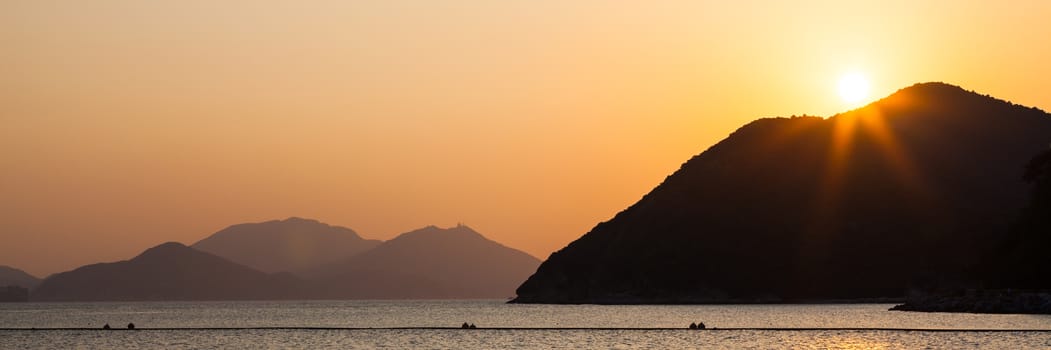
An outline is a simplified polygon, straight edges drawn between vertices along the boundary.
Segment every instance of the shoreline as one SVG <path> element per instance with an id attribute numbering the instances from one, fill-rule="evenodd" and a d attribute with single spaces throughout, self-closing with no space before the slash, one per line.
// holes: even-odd
<path id="1" fill-rule="evenodd" d="M 1003 289 L 995 290 L 969 290 L 953 293 L 929 294 L 916 294 L 911 296 L 903 303 L 889 309 L 893 311 L 931 312 L 971 313 L 980 314 L 1051 314 L 1051 291 L 1038 291 Z"/>
<path id="2" fill-rule="evenodd" d="M 520 300 L 516 298 L 506 302 L 508 304 L 570 305 L 811 305 L 834 304 L 901 304 L 908 300 L 904 297 L 886 297 L 880 298 L 834 299 L 804 299 L 796 300 L 766 299 L 732 299 L 710 300 L 685 300 L 668 298 L 660 300 L 651 300 L 639 298 L 633 299 L 616 299 L 573 301 L 552 301 Z"/>

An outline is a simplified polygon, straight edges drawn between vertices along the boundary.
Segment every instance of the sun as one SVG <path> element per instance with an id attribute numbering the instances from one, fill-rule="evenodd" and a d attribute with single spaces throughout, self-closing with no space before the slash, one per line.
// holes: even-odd
<path id="1" fill-rule="evenodd" d="M 840 78 L 838 88 L 839 94 L 843 101 L 850 104 L 856 104 L 866 99 L 869 94 L 869 82 L 865 76 L 859 73 L 848 73 Z"/>

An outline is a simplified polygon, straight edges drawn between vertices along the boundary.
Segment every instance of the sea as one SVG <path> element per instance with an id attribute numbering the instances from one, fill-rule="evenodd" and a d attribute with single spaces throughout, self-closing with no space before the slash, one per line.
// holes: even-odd
<path id="1" fill-rule="evenodd" d="M 1051 315 L 1005 315 L 887 311 L 891 304 L 723 305 L 534 305 L 508 304 L 501 300 L 402 300 L 396 301 L 288 301 L 170 302 L 0 303 L 0 349 L 285 349 L 289 348 L 394 349 L 851 349 L 956 349 L 977 348 L 1000 349 L 1051 349 Z M 705 330 L 689 330 L 689 323 L 705 323 Z M 463 323 L 474 324 L 476 329 L 460 329 Z M 135 324 L 135 330 L 126 330 L 129 323 Z M 107 323 L 114 329 L 101 329 Z"/>

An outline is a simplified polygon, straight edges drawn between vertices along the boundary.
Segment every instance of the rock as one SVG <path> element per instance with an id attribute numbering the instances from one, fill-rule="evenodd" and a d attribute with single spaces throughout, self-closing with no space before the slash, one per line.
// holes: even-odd
<path id="1" fill-rule="evenodd" d="M 992 289 L 990 290 L 976 290 L 927 293 L 915 293 L 909 296 L 905 303 L 894 306 L 889 310 L 902 311 L 939 312 L 954 312 L 1016 314 L 1051 314 L 1051 291 L 1035 291 L 1001 290 Z"/>

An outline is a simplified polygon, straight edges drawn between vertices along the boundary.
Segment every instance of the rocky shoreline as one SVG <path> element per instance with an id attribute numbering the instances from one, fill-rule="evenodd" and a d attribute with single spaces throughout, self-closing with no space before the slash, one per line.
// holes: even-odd
<path id="1" fill-rule="evenodd" d="M 1022 291 L 1007 289 L 1003 290 L 969 290 L 955 293 L 937 294 L 920 294 L 910 295 L 904 304 L 897 305 L 889 310 L 901 311 L 938 312 L 991 313 L 1000 314 L 1051 314 L 1051 291 Z"/>
<path id="2" fill-rule="evenodd" d="M 580 298 L 574 299 L 563 298 L 557 299 L 529 298 L 517 297 L 507 302 L 513 304 L 550 304 L 577 305 L 581 304 L 604 305 L 723 305 L 778 304 L 892 304 L 906 302 L 906 298 L 900 297 L 841 298 L 809 299 L 787 299 L 774 296 L 768 296 L 751 298 L 679 297 L 641 297 L 623 296 L 613 297 L 600 297 Z"/>

